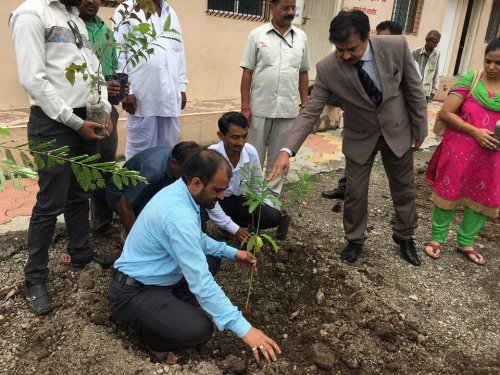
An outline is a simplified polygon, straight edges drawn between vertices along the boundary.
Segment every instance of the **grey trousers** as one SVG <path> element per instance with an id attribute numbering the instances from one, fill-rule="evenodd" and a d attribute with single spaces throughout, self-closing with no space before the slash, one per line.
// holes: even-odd
<path id="1" fill-rule="evenodd" d="M 343 219 L 345 238 L 349 241 L 362 244 L 366 239 L 365 229 L 367 225 L 369 180 L 376 153 L 380 151 L 384 168 L 387 174 L 396 217 L 395 223 L 392 228 L 394 235 L 400 239 L 408 239 L 412 236 L 417 225 L 417 217 L 415 199 L 416 193 L 413 178 L 413 153 L 411 149 L 400 158 L 395 155 L 387 144 L 384 138 L 380 137 L 372 154 L 366 164 L 360 165 L 346 157 L 346 171 L 347 186 L 344 203 L 344 214 Z"/>
<path id="2" fill-rule="evenodd" d="M 89 229 L 89 193 L 83 191 L 76 179 L 69 164 L 65 163 L 44 168 L 39 171 L 39 190 L 32 213 L 28 233 L 28 249 L 29 257 L 24 269 L 26 280 L 36 284 L 44 282 L 48 275 L 48 251 L 51 244 L 58 214 L 64 213 L 65 222 L 68 235 L 68 252 L 71 256 L 74 263 L 87 263 L 92 257 L 92 249 L 88 247 Z M 28 126 L 28 140 L 35 146 L 52 140 L 56 142 L 48 149 L 53 149 L 65 146 L 69 146 L 69 156 L 73 156 L 85 154 L 92 155 L 97 152 L 97 142 L 84 140 L 78 133 L 66 126 L 47 117 L 40 107 L 33 106 L 31 110 Z M 85 109 L 78 109 L 74 112 L 82 118 L 86 117 Z"/>
<path id="3" fill-rule="evenodd" d="M 113 211 L 108 206 L 106 200 L 105 188 L 97 189 L 92 193 L 90 202 L 91 222 L 92 231 L 106 230 L 111 223 L 113 218 Z M 101 156 L 99 162 L 115 161 L 117 149 L 118 140 L 117 123 L 119 115 L 115 107 L 113 106 L 110 114 L 113 125 L 113 130 L 111 135 L 98 142 L 98 151 Z M 106 183 L 111 177 L 111 175 L 107 175 L 105 176 Z"/>
<path id="4" fill-rule="evenodd" d="M 286 139 L 291 128 L 294 118 L 268 118 L 252 115 L 250 128 L 248 138 L 248 142 L 256 148 L 262 166 L 264 169 L 264 161 L 266 160 L 265 174 L 267 175 L 276 160 L 283 143 Z M 281 175 L 269 182 L 268 188 L 274 193 L 278 195 L 281 193 L 284 181 Z"/>

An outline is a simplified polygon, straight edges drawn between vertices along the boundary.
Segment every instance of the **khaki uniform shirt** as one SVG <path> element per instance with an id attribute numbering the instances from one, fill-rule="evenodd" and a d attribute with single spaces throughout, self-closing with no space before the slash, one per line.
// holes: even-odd
<path id="1" fill-rule="evenodd" d="M 253 70 L 250 103 L 252 114 L 260 117 L 275 118 L 293 118 L 298 115 L 299 95 L 298 87 L 299 81 L 299 71 L 307 71 L 311 68 L 306 33 L 292 25 L 282 37 L 270 21 L 250 32 L 240 65 L 241 67 Z"/>

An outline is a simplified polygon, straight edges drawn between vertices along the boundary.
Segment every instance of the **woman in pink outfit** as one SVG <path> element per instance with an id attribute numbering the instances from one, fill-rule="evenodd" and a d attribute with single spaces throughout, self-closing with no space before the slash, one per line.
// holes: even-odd
<path id="1" fill-rule="evenodd" d="M 452 88 L 439 114 L 448 126 L 440 145 L 431 159 L 427 173 L 427 180 L 433 187 L 432 200 L 435 206 L 432 218 L 432 238 L 426 247 L 426 253 L 433 258 L 439 258 L 441 246 L 445 241 L 456 207 L 464 206 L 463 219 L 457 231 L 457 250 L 465 255 L 469 260 L 481 265 L 485 263 L 485 258 L 474 249 L 474 240 L 484 225 L 488 217 L 494 218 L 498 216 L 500 204 L 500 158 L 499 141 L 494 136 L 494 131 L 497 121 L 500 125 L 500 36 L 490 42 L 486 48 L 484 60 L 484 72 L 474 88 L 474 70 L 464 74 Z"/>

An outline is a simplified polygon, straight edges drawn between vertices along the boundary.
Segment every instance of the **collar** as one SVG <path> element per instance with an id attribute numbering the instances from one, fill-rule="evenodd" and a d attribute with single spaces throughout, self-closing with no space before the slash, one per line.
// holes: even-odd
<path id="1" fill-rule="evenodd" d="M 374 59 L 373 54 L 373 50 L 370 41 L 368 41 L 367 48 L 366 48 L 364 53 L 360 60 L 363 61 L 373 61 Z"/>
<path id="2" fill-rule="evenodd" d="M 241 152 L 239 160 L 237 165 L 234 167 L 230 166 L 233 168 L 233 171 L 236 171 L 240 169 L 247 163 L 249 163 L 250 159 L 249 154 L 246 147 L 246 143 Z M 223 143 L 222 141 L 217 144 L 217 151 L 229 161 L 229 157 L 228 157 Z"/>
<path id="3" fill-rule="evenodd" d="M 95 22 L 91 22 L 85 21 L 83 22 L 87 25 L 95 25 L 100 28 L 101 27 L 104 25 L 104 22 L 97 14 L 94 16 Z"/>
<path id="4" fill-rule="evenodd" d="M 266 34 L 273 30 L 274 30 L 280 35 L 281 35 L 279 32 L 274 26 L 270 20 L 268 23 L 263 26 L 265 26 Z M 284 38 L 288 33 L 293 32 L 293 25 L 290 25 L 290 26 L 286 31 L 283 36 Z"/>
<path id="5" fill-rule="evenodd" d="M 425 54 L 425 45 L 421 47 L 419 51 L 419 55 Z M 436 54 L 438 50 L 439 49 L 435 48 L 434 49 L 429 55 L 429 57 L 435 54 L 435 52 Z"/>

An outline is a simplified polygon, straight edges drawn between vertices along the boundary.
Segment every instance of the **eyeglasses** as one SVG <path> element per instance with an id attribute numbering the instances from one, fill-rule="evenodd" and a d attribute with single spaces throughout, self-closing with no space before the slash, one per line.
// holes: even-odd
<path id="1" fill-rule="evenodd" d="M 296 12 L 296 6 L 279 6 L 279 7 L 282 11 L 287 13 L 291 11 L 294 12 Z"/>
<path id="2" fill-rule="evenodd" d="M 70 20 L 67 22 L 73 34 L 75 39 L 75 43 L 79 50 L 80 49 L 83 47 L 83 40 L 78 28 L 74 21 Z"/>

